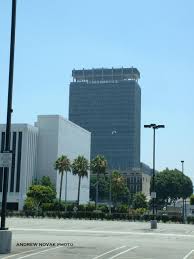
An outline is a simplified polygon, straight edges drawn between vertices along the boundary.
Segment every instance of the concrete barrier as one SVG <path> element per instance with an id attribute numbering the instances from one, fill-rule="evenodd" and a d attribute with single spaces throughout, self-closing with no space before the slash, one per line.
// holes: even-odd
<path id="1" fill-rule="evenodd" d="M 157 220 L 152 220 L 150 221 L 151 225 L 151 229 L 157 229 Z"/>
<path id="2" fill-rule="evenodd" d="M 0 254 L 6 254 L 11 252 L 12 236 L 12 232 L 8 230 L 0 230 Z"/>

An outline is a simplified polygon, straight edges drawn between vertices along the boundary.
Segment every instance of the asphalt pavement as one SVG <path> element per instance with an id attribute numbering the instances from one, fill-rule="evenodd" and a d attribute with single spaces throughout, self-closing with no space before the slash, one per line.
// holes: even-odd
<path id="1" fill-rule="evenodd" d="M 82 259 L 111 259 L 115 258 L 122 259 L 194 259 L 194 225 L 159 223 L 157 230 L 150 230 L 150 223 L 120 221 L 78 220 L 51 219 L 15 218 L 7 218 L 6 224 L 12 232 L 13 236 L 12 243 L 12 252 L 9 254 L 0 255 L 0 259 L 18 259 L 29 258 L 44 259 L 62 258 L 73 259 L 77 258 Z"/>

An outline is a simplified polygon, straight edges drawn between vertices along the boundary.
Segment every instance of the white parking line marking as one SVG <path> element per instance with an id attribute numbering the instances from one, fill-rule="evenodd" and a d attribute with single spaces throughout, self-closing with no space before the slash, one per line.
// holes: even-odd
<path id="1" fill-rule="evenodd" d="M 35 251 L 39 249 L 43 249 L 41 248 L 43 247 L 35 249 L 25 251 L 18 253 L 12 254 L 12 255 L 1 258 L 1 259 L 5 259 L 13 257 L 18 255 L 25 254 L 26 253 Z"/>
<path id="2" fill-rule="evenodd" d="M 124 251 L 117 254 L 110 258 L 108 259 L 112 259 L 117 257 L 121 255 L 122 254 L 127 253 L 125 252 L 131 251 L 137 248 L 138 248 L 138 246 L 134 246 L 136 247 L 133 247 Z"/>
<path id="3" fill-rule="evenodd" d="M 104 253 L 93 258 L 94 259 L 96 259 L 101 257 L 112 252 L 125 247 L 127 246 L 122 246 L 117 248 Z"/>
<path id="4" fill-rule="evenodd" d="M 34 253 L 29 254 L 21 257 L 16 258 L 18 259 L 21 259 L 35 255 L 43 253 L 48 251 L 57 249 L 62 247 L 63 246 L 59 246 L 57 247 L 44 250 Z"/>
<path id="5" fill-rule="evenodd" d="M 175 237 L 189 237 L 194 238 L 194 235 L 179 234 L 169 233 L 156 233 L 150 232 L 152 233 L 137 232 L 117 231 L 113 231 L 95 230 L 81 230 L 77 229 L 72 230 L 56 229 L 38 229 L 20 228 L 10 228 L 11 230 L 16 231 L 32 231 L 53 232 L 66 232 L 79 233 L 104 234 L 116 234 L 133 235 L 137 235 L 154 236 L 158 236 Z"/>
<path id="6" fill-rule="evenodd" d="M 166 230 L 167 229 L 160 229 L 159 232 L 162 232 Z"/>
<path id="7" fill-rule="evenodd" d="M 194 251 L 194 250 L 192 250 L 186 255 L 185 256 L 183 259 L 185 259 L 189 258 L 189 257 Z"/>

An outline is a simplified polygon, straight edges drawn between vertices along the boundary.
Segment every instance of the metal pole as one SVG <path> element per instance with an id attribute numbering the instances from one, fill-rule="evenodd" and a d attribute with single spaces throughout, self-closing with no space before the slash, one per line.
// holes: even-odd
<path id="1" fill-rule="evenodd" d="M 112 193 L 111 194 L 112 190 L 112 185 L 111 187 L 112 183 L 112 178 L 111 180 L 112 176 L 112 172 L 110 170 L 110 174 L 109 178 L 110 176 L 109 183 L 109 215 L 111 215 L 111 207 Z"/>
<path id="2" fill-rule="evenodd" d="M 99 180 L 99 175 L 97 172 L 97 176 L 96 187 L 96 197 L 95 208 L 97 211 L 98 198 L 98 194 Z"/>
<path id="3" fill-rule="evenodd" d="M 185 223 L 185 206 L 184 197 L 182 198 L 183 200 L 182 199 L 183 204 L 182 207 L 182 211 L 183 223 Z M 184 180 L 184 161 L 183 160 L 181 161 L 182 167 L 182 176 Z"/>
<path id="4" fill-rule="evenodd" d="M 11 30 L 11 34 L 10 51 L 10 55 L 9 74 L 8 95 L 7 114 L 6 132 L 6 136 L 5 151 L 9 152 L 10 150 L 10 145 L 11 125 L 11 113 L 13 112 L 12 107 L 12 100 L 13 84 L 14 64 L 14 57 L 15 41 L 15 37 L 16 17 L 16 0 L 12 0 L 12 11 Z M 5 228 L 6 209 L 7 201 L 8 181 L 9 168 L 4 168 L 4 177 L 3 188 L 2 203 L 1 222 L 1 226 L 0 230 L 4 230 L 8 228 Z"/>
<path id="5" fill-rule="evenodd" d="M 153 126 L 153 192 L 155 192 L 155 129 Z M 155 198 L 153 198 L 153 209 L 152 207 L 153 211 L 153 219 L 155 219 Z"/>
<path id="6" fill-rule="evenodd" d="M 65 212 L 67 212 L 67 172 L 66 170 L 66 174 L 65 185 Z"/>

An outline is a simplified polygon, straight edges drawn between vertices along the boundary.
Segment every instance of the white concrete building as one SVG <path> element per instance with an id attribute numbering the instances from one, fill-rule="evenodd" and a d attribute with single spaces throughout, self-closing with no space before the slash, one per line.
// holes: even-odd
<path id="1" fill-rule="evenodd" d="M 67 156 L 71 161 L 79 155 L 84 155 L 89 161 L 90 158 L 91 133 L 58 115 L 40 115 L 34 127 L 26 124 L 12 124 L 11 131 L 12 131 L 11 138 L 11 150 L 13 150 L 12 168 L 9 171 L 8 196 L 8 208 L 21 209 L 23 208 L 23 204 L 26 196 L 26 192 L 34 179 L 44 176 L 49 176 L 56 187 L 57 193 L 59 193 L 59 187 L 60 179 L 59 174 L 54 168 L 54 163 L 58 157 L 63 154 Z M 68 177 L 67 200 L 72 201 L 77 200 L 78 184 L 78 177 L 68 173 Z M 84 178 L 81 182 L 80 199 L 80 203 L 87 203 L 89 200 L 89 189 L 90 173 L 87 178 Z M 5 125 L 0 125 L 0 143 L 1 151 L 2 153 L 5 143 Z M 0 168 L 0 203 L 2 199 L 3 171 L 3 168 Z M 64 194 L 65 178 L 64 176 L 63 183 L 62 199 L 64 199 Z"/>
<path id="2" fill-rule="evenodd" d="M 36 124 L 39 130 L 38 143 L 38 162 L 37 171 L 38 179 L 45 175 L 50 177 L 57 188 L 57 192 L 59 195 L 60 176 L 54 168 L 54 161 L 63 154 L 68 156 L 71 161 L 79 155 L 82 155 L 90 161 L 90 150 L 91 134 L 87 131 L 79 126 L 67 120 L 62 117 L 57 115 L 49 116 L 44 115 L 42 116 L 38 116 L 38 120 Z M 75 201 L 77 199 L 78 185 L 78 177 L 73 175 L 71 173 L 67 173 L 67 200 L 71 201 Z M 89 202 L 89 190 L 90 174 L 88 177 L 81 180 L 80 203 L 85 203 Z M 66 188 L 62 188 L 62 199 L 66 198 L 65 197 L 65 189 Z M 63 179 L 63 187 L 65 186 L 65 176 Z"/>
<path id="3" fill-rule="evenodd" d="M 22 209 L 24 200 L 26 196 L 26 191 L 32 183 L 32 179 L 36 176 L 37 154 L 37 148 L 38 132 L 38 128 L 31 126 L 27 124 L 12 124 L 11 143 L 11 150 L 13 151 L 12 162 L 12 166 L 9 170 L 8 191 L 8 207 L 16 209 Z M 5 145 L 5 125 L 0 125 L 0 134 L 1 151 L 2 153 Z M 2 199 L 3 174 L 4 168 L 0 168 L 0 202 Z"/>

